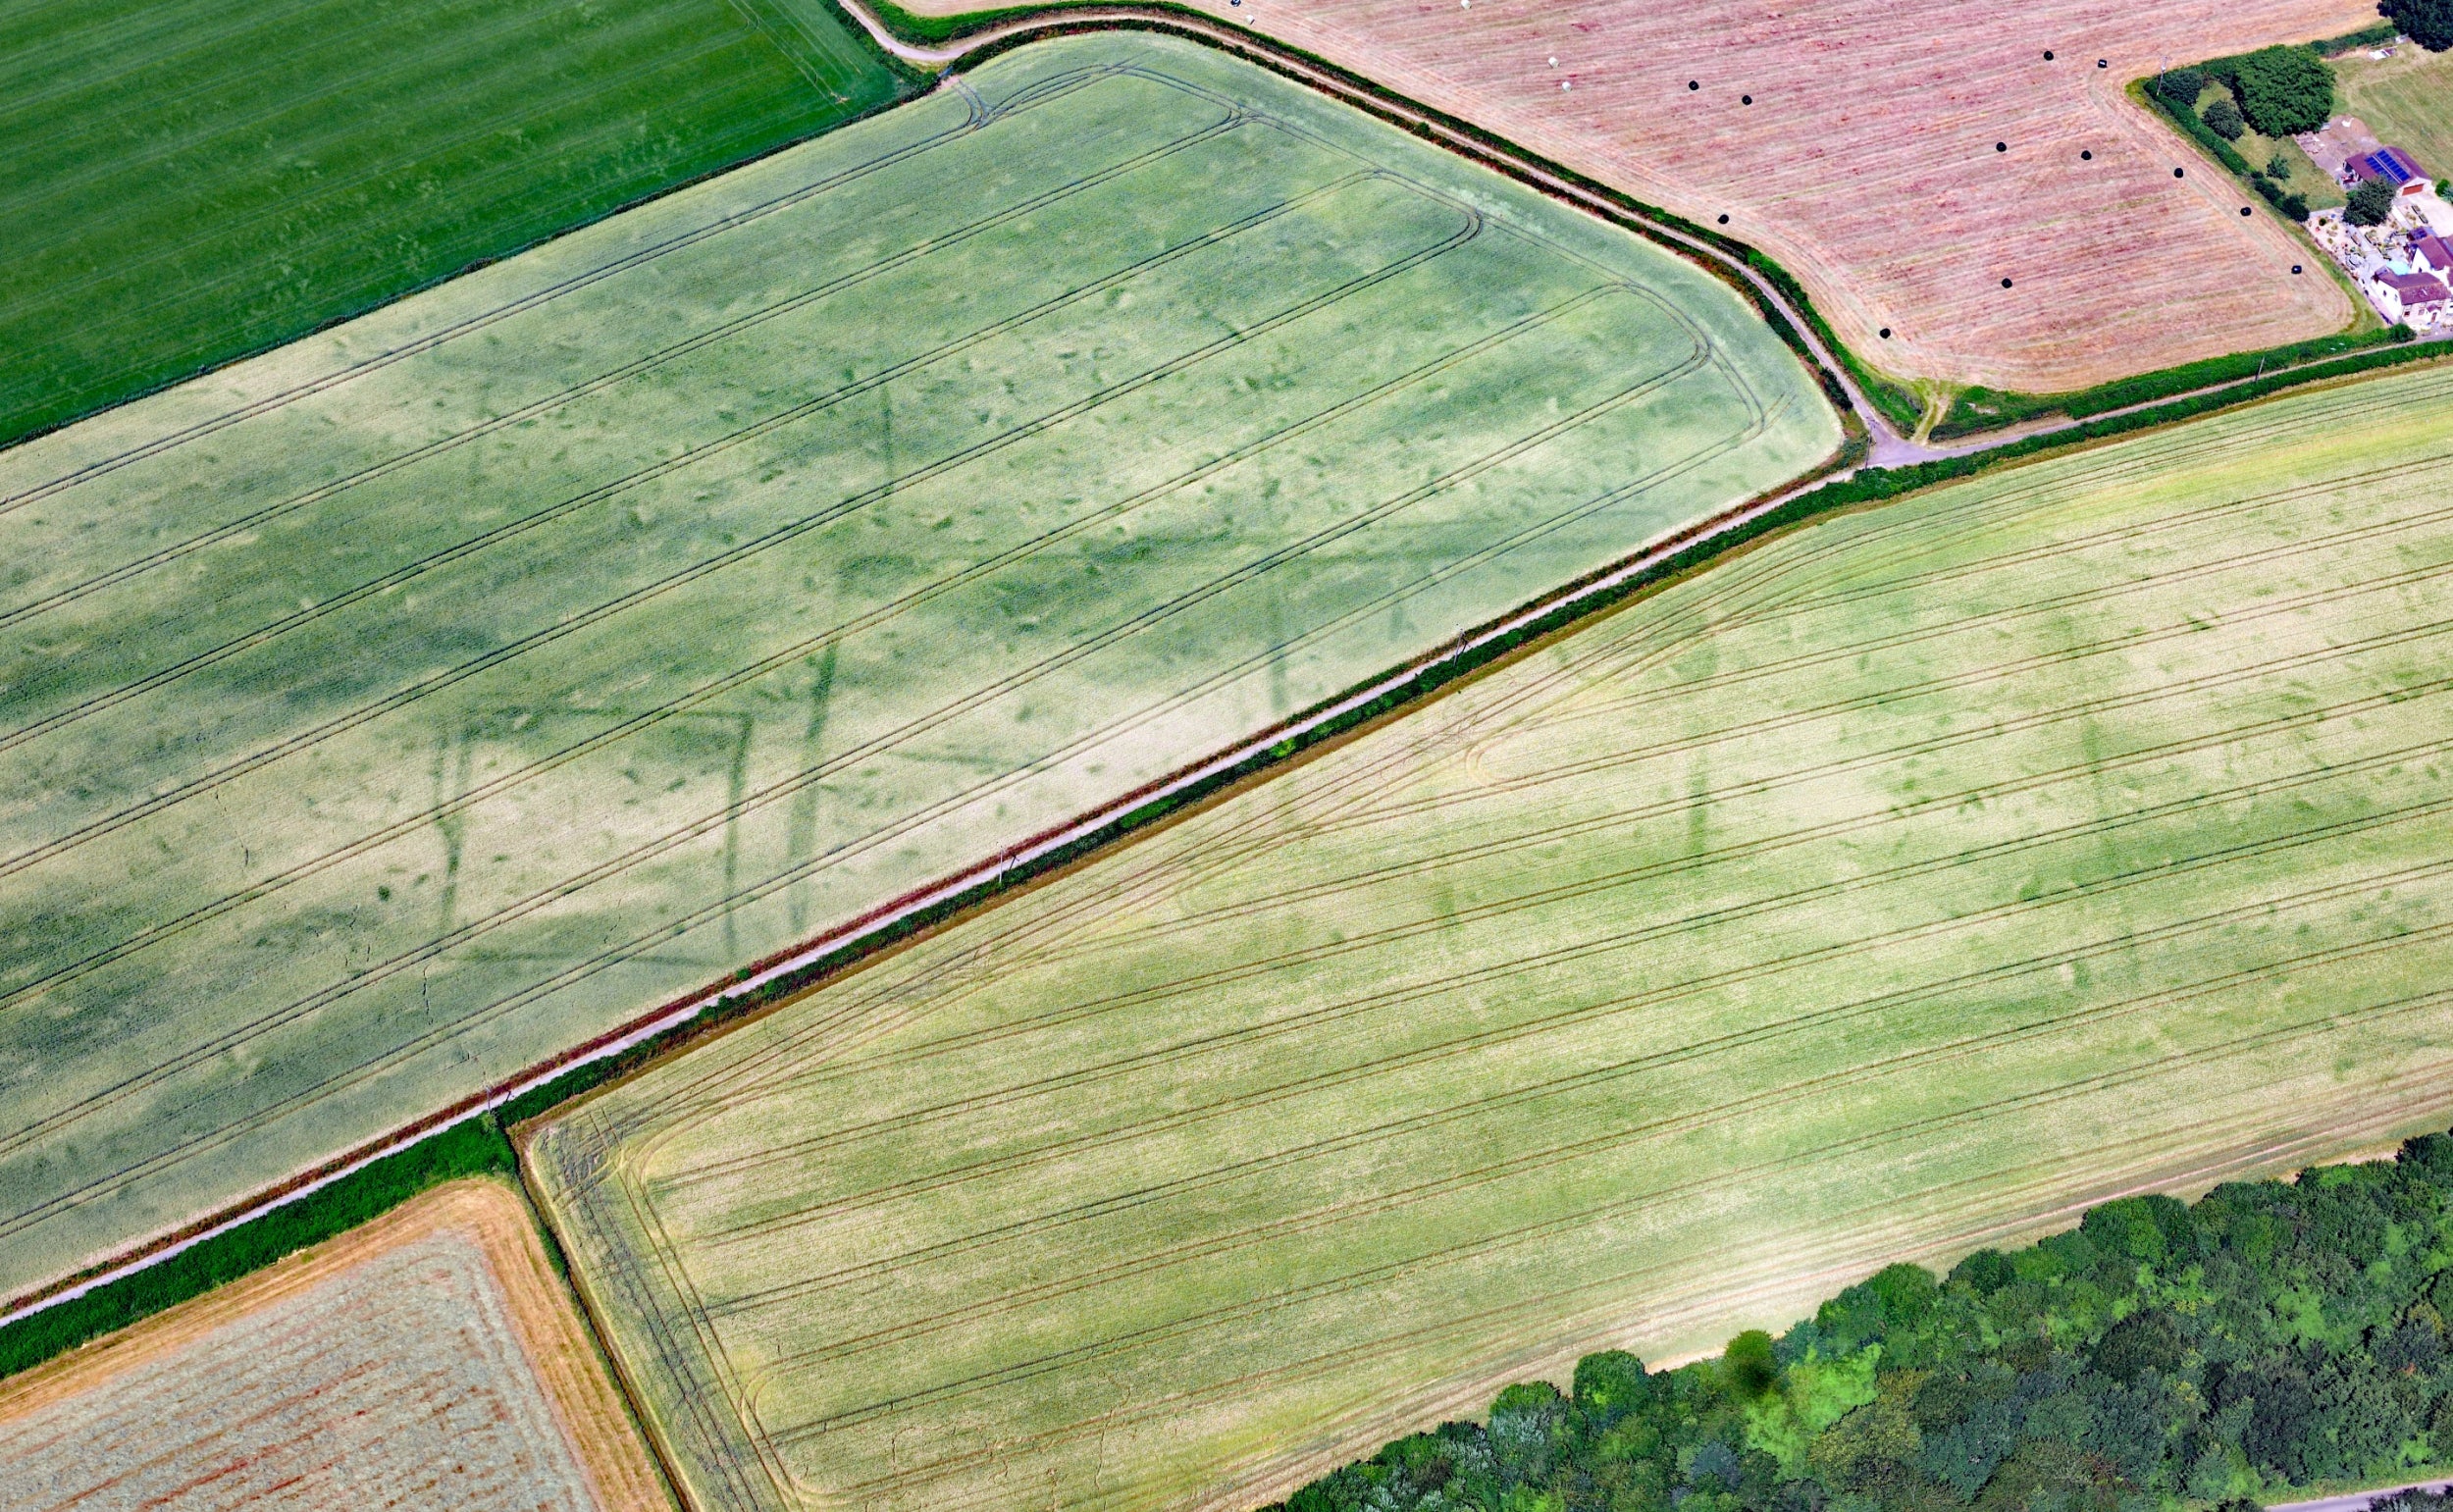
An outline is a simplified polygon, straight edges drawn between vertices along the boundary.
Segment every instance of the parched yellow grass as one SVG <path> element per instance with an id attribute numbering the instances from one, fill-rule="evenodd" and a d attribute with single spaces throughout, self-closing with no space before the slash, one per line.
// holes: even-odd
<path id="1" fill-rule="evenodd" d="M 0 1505 L 35 1508 L 373 1507 L 662 1512 L 673 1504 L 542 1245 L 523 1197 L 502 1182 L 474 1178 L 438 1188 L 352 1231 L 0 1384 Z"/>

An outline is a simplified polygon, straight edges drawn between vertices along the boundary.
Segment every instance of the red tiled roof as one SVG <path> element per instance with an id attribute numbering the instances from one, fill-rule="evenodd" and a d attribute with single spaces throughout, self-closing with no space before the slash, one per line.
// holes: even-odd
<path id="1" fill-rule="evenodd" d="M 2392 273 L 2388 271 L 2377 275 L 2377 282 L 2396 290 L 2405 306 L 2439 302 L 2453 296 L 2453 291 L 2441 281 L 2428 275 Z"/>

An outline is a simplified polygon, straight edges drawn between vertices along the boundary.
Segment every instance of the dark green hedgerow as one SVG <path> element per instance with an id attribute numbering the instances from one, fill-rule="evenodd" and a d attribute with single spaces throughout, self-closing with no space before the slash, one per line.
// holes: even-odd
<path id="1" fill-rule="evenodd" d="M 2405 327 L 2388 327 L 2356 334 L 2340 334 L 2266 350 L 2218 357 L 2114 382 L 2067 395 L 2027 395 L 1980 388 L 1968 389 L 1957 398 L 1951 416 L 1935 426 L 1931 434 L 1936 441 L 1974 434 L 2045 415 L 2061 414 L 2077 420 L 2270 372 L 2279 372 L 2329 357 L 2412 340 L 2413 334 Z"/>
<path id="2" fill-rule="evenodd" d="M 2309 1169 L 2294 1181 L 2226 1182 L 2192 1206 L 2162 1196 L 2120 1198 L 2090 1210 L 2077 1228 L 2012 1253 L 1979 1249 L 1939 1279 L 1918 1265 L 1898 1264 L 1844 1291 L 1776 1340 L 1758 1330 L 1737 1336 L 1722 1357 L 1655 1375 L 1623 1350 L 1586 1356 L 1565 1395 L 1546 1382 L 1520 1382 L 1499 1393 L 1486 1424 L 1454 1423 L 1401 1440 L 1296 1492 L 1281 1512 L 2140 1512 L 2199 1505 L 2239 1512 L 2270 1493 L 2333 1485 L 2410 1482 L 2453 1457 L 2453 1136 L 2429 1135 L 2406 1142 L 2395 1161 Z M 2393 1512 L 2444 1512 L 2431 1497 Z"/>
<path id="3" fill-rule="evenodd" d="M 2357 49 L 2378 46 L 2393 42 L 2400 33 L 2400 28 L 2393 21 L 2387 20 L 2362 28 L 2309 44 L 2320 57 L 2332 58 Z"/>
<path id="4" fill-rule="evenodd" d="M 482 1115 L 456 1124 L 157 1264 L 0 1329 L 0 1377 L 9 1376 L 262 1268 L 289 1254 L 348 1230 L 442 1182 L 469 1175 L 514 1173 L 513 1152 L 496 1121 Z"/>

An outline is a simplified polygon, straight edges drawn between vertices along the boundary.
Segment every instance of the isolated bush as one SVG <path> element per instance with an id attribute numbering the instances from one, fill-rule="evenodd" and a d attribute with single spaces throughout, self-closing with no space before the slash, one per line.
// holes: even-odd
<path id="1" fill-rule="evenodd" d="M 2245 124 L 2241 112 L 2228 96 L 2219 96 L 2207 105 L 2200 117 L 2208 128 L 2226 140 L 2236 140 L 2244 133 Z"/>
<path id="2" fill-rule="evenodd" d="M 2443 51 L 2453 47 L 2453 0 L 2383 0 L 2378 9 L 2382 15 L 2395 23 L 2402 32 L 2431 51 Z"/>
<path id="3" fill-rule="evenodd" d="M 2014 1272 L 2007 1256 L 1997 1249 L 1985 1248 L 1973 1252 L 1964 1258 L 1950 1274 L 1949 1280 L 1962 1284 L 1981 1297 L 1988 1297 L 2015 1279 Z"/>
<path id="4" fill-rule="evenodd" d="M 2379 180 L 2370 180 L 2349 190 L 2344 218 L 2352 225 L 2367 227 L 2382 224 L 2387 217 L 2394 196 L 2392 187 Z"/>
<path id="5" fill-rule="evenodd" d="M 2157 94 L 2178 110 L 2192 111 L 2206 81 L 2206 75 L 2196 68 L 2180 68 L 2159 75 L 2152 86 Z"/>
<path id="6" fill-rule="evenodd" d="M 2224 61 L 2222 66 L 2242 116 L 2262 134 L 2274 138 L 2323 128 L 2332 111 L 2334 78 L 2330 66 L 2306 46 L 2272 46 Z"/>
<path id="7" fill-rule="evenodd" d="M 1723 1356 L 1726 1380 L 1733 1394 L 1743 1401 L 1760 1397 L 1776 1383 L 1779 1372 L 1771 1336 L 1762 1330 L 1749 1330 L 1729 1340 Z"/>

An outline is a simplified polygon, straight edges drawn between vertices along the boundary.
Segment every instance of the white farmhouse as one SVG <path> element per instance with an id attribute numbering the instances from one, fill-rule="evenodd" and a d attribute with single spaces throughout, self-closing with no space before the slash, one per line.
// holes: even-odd
<path id="1" fill-rule="evenodd" d="M 2453 291 L 2442 279 L 2419 272 L 2399 272 L 2384 267 L 2367 277 L 2368 291 L 2379 312 L 2387 321 L 2406 323 L 2415 329 L 2434 325 L 2446 314 L 2448 301 L 2453 301 Z"/>

